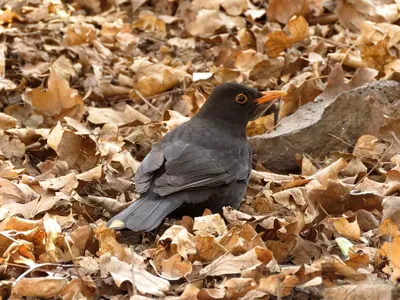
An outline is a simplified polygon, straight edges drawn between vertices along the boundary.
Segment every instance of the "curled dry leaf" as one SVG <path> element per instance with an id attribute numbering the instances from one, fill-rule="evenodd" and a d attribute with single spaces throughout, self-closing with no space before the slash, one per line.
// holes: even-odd
<path id="1" fill-rule="evenodd" d="M 400 26 L 392 24 L 384 23 L 377 23 L 366 21 L 361 24 L 361 33 L 358 38 L 357 43 L 364 44 L 372 42 L 377 43 L 387 38 L 388 47 L 392 47 L 392 46 L 397 44 L 400 40 Z"/>
<path id="2" fill-rule="evenodd" d="M 232 278 L 223 283 L 223 285 L 226 289 L 226 296 L 230 299 L 241 297 L 245 296 L 248 292 L 257 288 L 257 284 L 253 278 Z"/>
<path id="3" fill-rule="evenodd" d="M 48 88 L 46 92 L 42 86 L 31 90 L 26 95 L 31 102 L 36 111 L 38 112 L 46 118 L 51 118 L 55 120 L 61 120 L 63 117 L 68 116 L 75 119 L 81 118 L 83 111 L 83 102 L 82 98 L 75 89 L 70 88 L 69 83 L 57 73 L 53 65 L 50 69 L 50 76 L 48 82 Z"/>
<path id="4" fill-rule="evenodd" d="M 30 297 L 51 298 L 56 296 L 64 287 L 68 283 L 67 279 L 59 277 L 60 278 L 54 277 L 39 277 L 35 278 L 21 278 L 13 288 L 12 292 L 16 294 L 21 296 Z"/>
<path id="5" fill-rule="evenodd" d="M 389 37 L 386 38 L 376 43 L 371 42 L 361 45 L 361 58 L 367 67 L 375 69 L 381 72 L 384 72 L 387 64 L 391 63 L 395 58 L 390 52 L 388 45 Z"/>
<path id="6" fill-rule="evenodd" d="M 290 295 L 291 290 L 295 287 L 299 280 L 296 276 L 290 275 L 279 274 L 277 275 L 273 275 L 266 278 L 261 278 L 260 283 L 260 287 L 258 288 L 262 291 L 267 292 L 272 295 L 277 296 L 279 295 L 284 297 Z"/>
<path id="7" fill-rule="evenodd" d="M 78 181 L 75 173 L 70 173 L 70 174 L 63 176 L 45 180 L 43 181 L 39 181 L 40 186 L 45 189 L 49 189 L 57 191 L 59 190 L 64 193 L 64 194 L 69 195 L 78 187 Z"/>
<path id="8" fill-rule="evenodd" d="M 172 130 L 176 127 L 185 122 L 191 119 L 182 115 L 178 112 L 171 110 L 165 110 L 165 111 L 162 118 L 162 123 L 163 123 L 170 129 L 168 130 Z"/>
<path id="9" fill-rule="evenodd" d="M 149 294 L 161 297 L 163 297 L 165 292 L 169 290 L 170 286 L 169 282 L 166 280 L 153 275 L 146 271 L 146 270 L 135 265 L 132 265 L 120 260 L 119 259 L 108 254 L 105 254 L 100 257 L 100 265 L 102 272 L 106 272 L 111 274 L 116 284 L 119 288 L 124 281 L 128 281 L 135 285 L 139 292 L 145 294 Z"/>
<path id="10" fill-rule="evenodd" d="M 135 121 L 139 121 L 145 124 L 150 122 L 151 120 L 147 117 L 128 105 L 126 105 L 124 111 L 117 111 L 113 109 L 109 108 L 101 108 L 89 107 L 88 111 L 89 113 L 88 119 L 91 123 L 96 124 L 104 124 L 109 123 L 114 124 L 121 125 Z"/>
<path id="11" fill-rule="evenodd" d="M 165 278 L 169 280 L 177 280 L 185 277 L 192 272 L 192 265 L 190 262 L 186 261 L 182 261 L 182 257 L 178 254 L 176 254 L 167 259 L 163 259 L 161 263 L 162 275 Z"/>
<path id="12" fill-rule="evenodd" d="M 165 233 L 160 237 L 159 242 L 163 247 L 170 245 L 173 254 L 178 253 L 183 259 L 187 260 L 189 255 L 196 254 L 196 250 L 195 239 L 193 235 L 188 232 L 186 228 L 182 226 L 174 225 L 165 231 Z"/>
<path id="13" fill-rule="evenodd" d="M 194 220 L 194 224 L 193 229 L 196 233 L 197 234 L 207 234 L 216 235 L 218 236 L 224 233 L 227 229 L 225 223 L 220 214 L 211 214 L 213 215 L 208 215 L 200 217 L 195 217 Z"/>
<path id="14" fill-rule="evenodd" d="M 66 161 L 70 167 L 75 167 L 83 171 L 89 170 L 94 167 L 97 162 L 99 158 L 96 148 L 96 143 L 92 139 L 87 136 L 78 135 L 68 130 L 63 129 L 60 122 L 52 129 L 46 143 L 55 151 L 60 159 Z"/>
<path id="15" fill-rule="evenodd" d="M 275 31 L 271 33 L 267 34 L 267 39 L 265 43 L 266 51 L 268 55 L 273 58 L 278 57 L 283 50 L 290 48 L 294 44 L 303 40 L 308 36 L 308 24 L 304 17 L 300 16 L 292 19 L 288 22 L 286 27 L 289 35 L 282 31 Z"/>
<path id="16" fill-rule="evenodd" d="M 246 131 L 247 136 L 251 136 L 260 135 L 272 131 L 274 127 L 274 117 L 271 113 L 271 115 L 260 117 L 253 121 L 250 121 L 247 126 Z"/>
<path id="17" fill-rule="evenodd" d="M 366 299 L 392 299 L 391 290 L 387 283 L 377 284 L 371 284 L 368 283 L 364 284 L 347 284 L 339 286 L 334 286 L 326 289 L 324 293 L 324 297 L 328 300 L 345 299 L 349 300 Z"/>
<path id="18" fill-rule="evenodd" d="M 201 235 L 196 235 L 195 239 L 196 253 L 195 259 L 202 262 L 210 262 L 214 260 L 215 258 L 219 257 L 227 252 L 227 249 L 222 245 L 217 240 L 214 236 L 203 234 L 199 234 Z"/>
<path id="19" fill-rule="evenodd" d="M 166 30 L 166 25 L 164 21 L 156 16 L 155 14 L 150 11 L 146 10 L 142 10 L 139 14 L 139 18 L 134 24 L 135 27 L 142 30 L 147 31 L 152 31 L 156 33 L 159 37 L 165 37 L 167 33 Z"/>
<path id="20" fill-rule="evenodd" d="M 145 66 L 140 68 L 136 72 L 134 88 L 131 90 L 129 95 L 131 99 L 140 101 L 143 97 L 148 97 L 156 95 L 164 92 L 172 88 L 183 81 L 186 73 L 178 68 L 174 68 L 167 66 L 163 64 L 149 64 Z"/>
<path id="21" fill-rule="evenodd" d="M 92 43 L 97 37 L 96 29 L 93 25 L 82 22 L 80 22 L 73 24 L 69 25 L 66 29 L 66 33 L 64 38 L 64 42 L 67 46 L 82 45 L 80 44 Z"/>
<path id="22" fill-rule="evenodd" d="M 0 113 L 0 129 L 5 130 L 13 128 L 15 128 L 17 124 L 17 119 L 13 118 L 14 117 L 8 115 L 4 113 Z"/>
<path id="23" fill-rule="evenodd" d="M 21 158 L 24 156 L 25 152 L 25 146 L 19 139 L 15 139 L 8 135 L 2 130 L 0 130 L 0 155 L 4 156 L 6 158 L 10 159 L 14 157 L 17 157 Z"/>
<path id="24" fill-rule="evenodd" d="M 267 13 L 268 20 L 273 21 L 277 21 L 281 23 L 285 24 L 294 16 L 305 15 L 312 11 L 314 16 L 320 16 L 324 11 L 323 2 L 325 1 L 319 0 L 306 1 L 302 0 L 270 0 L 269 3 Z"/>
<path id="25" fill-rule="evenodd" d="M 393 1 L 387 1 L 382 2 L 378 1 L 365 1 L 361 2 L 357 1 L 353 1 L 339 0 L 336 8 L 336 12 L 341 22 L 347 27 L 355 31 L 359 29 L 361 24 L 366 20 L 374 21 L 380 23 L 394 23 L 399 17 L 399 7 L 397 3 L 390 3 Z"/>
<path id="26" fill-rule="evenodd" d="M 245 27 L 246 23 L 241 17 L 234 17 L 228 16 L 218 10 L 212 9 L 201 9 L 186 15 L 190 17 L 185 18 L 186 29 L 191 35 L 196 36 L 204 37 L 213 35 L 217 30 L 223 26 L 225 26 L 230 29 L 235 28 L 241 29 Z"/>
<path id="27" fill-rule="evenodd" d="M 251 250 L 243 254 L 238 256 L 228 253 L 216 259 L 209 265 L 200 271 L 200 275 L 211 276 L 218 276 L 230 274 L 238 274 L 245 270 L 250 268 L 254 268 L 262 264 L 266 264 L 273 260 L 273 255 L 271 251 L 266 248 L 260 247 L 256 247 Z"/>
<path id="28" fill-rule="evenodd" d="M 329 221 L 332 221 L 334 225 L 335 230 L 342 235 L 347 238 L 352 239 L 350 240 L 360 241 L 361 233 L 361 231 L 356 218 L 352 221 L 350 222 L 347 218 L 343 217 L 339 217 L 341 218 L 333 218 Z"/>

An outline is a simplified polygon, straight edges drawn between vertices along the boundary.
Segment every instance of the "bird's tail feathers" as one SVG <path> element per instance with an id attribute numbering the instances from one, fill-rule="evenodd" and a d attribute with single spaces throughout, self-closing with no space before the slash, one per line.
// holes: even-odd
<path id="1" fill-rule="evenodd" d="M 114 228 L 119 229 L 124 228 L 128 228 L 134 231 L 150 231 L 158 227 L 167 215 L 173 211 L 181 205 L 183 201 L 179 201 L 172 199 L 166 199 L 166 198 L 155 200 L 148 199 L 144 197 L 133 202 L 131 205 L 108 221 L 107 226 L 109 226 L 116 220 L 124 222 L 124 227 Z"/>

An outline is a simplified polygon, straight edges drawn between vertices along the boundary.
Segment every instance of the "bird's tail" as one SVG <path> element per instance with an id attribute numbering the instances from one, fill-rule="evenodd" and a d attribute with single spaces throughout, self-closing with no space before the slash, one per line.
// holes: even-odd
<path id="1" fill-rule="evenodd" d="M 172 199 L 165 198 L 154 200 L 149 199 L 146 197 L 142 197 L 135 201 L 127 208 L 116 215 L 108 221 L 107 226 L 110 226 L 114 220 L 122 221 L 124 223 L 124 227 L 113 227 L 117 229 L 128 228 L 133 231 L 150 231 L 158 227 L 167 215 L 173 211 L 180 206 L 183 202 Z"/>

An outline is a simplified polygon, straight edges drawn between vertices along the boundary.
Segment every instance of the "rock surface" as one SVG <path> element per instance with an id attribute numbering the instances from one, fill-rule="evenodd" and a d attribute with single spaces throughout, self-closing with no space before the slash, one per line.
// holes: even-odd
<path id="1" fill-rule="evenodd" d="M 317 97 L 316 102 L 306 104 L 301 107 L 293 114 L 281 120 L 274 132 L 249 138 L 254 157 L 262 162 L 269 171 L 284 173 L 297 171 L 298 167 L 294 155 L 306 153 L 315 158 L 322 158 L 332 151 L 349 149 L 361 135 L 368 133 L 373 134 L 379 133 L 379 129 L 384 125 L 384 115 L 394 112 L 400 108 L 400 83 L 393 81 L 378 81 L 341 93 L 338 97 L 330 98 Z"/>

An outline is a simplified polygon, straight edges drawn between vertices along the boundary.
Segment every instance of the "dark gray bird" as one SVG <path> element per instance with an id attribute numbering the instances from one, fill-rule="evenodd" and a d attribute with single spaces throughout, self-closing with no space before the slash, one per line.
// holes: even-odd
<path id="1" fill-rule="evenodd" d="M 142 162 L 134 178 L 137 192 L 141 194 L 140 198 L 135 201 L 127 208 L 115 216 L 108 222 L 109 226 L 120 229 L 125 227 L 135 231 L 150 231 L 158 227 L 166 216 L 179 217 L 183 215 L 200 216 L 207 207 L 214 213 L 221 213 L 224 206 L 238 207 L 244 195 L 251 171 L 251 150 L 245 135 L 247 122 L 252 118 L 258 104 L 279 98 L 286 93 L 279 91 L 271 91 L 262 93 L 247 86 L 235 83 L 225 83 L 216 87 L 212 92 L 206 102 L 192 119 L 176 128 L 164 136 L 159 143 L 155 145 Z M 119 222 L 111 223 L 116 220 L 122 221 L 124 225 Z"/>

